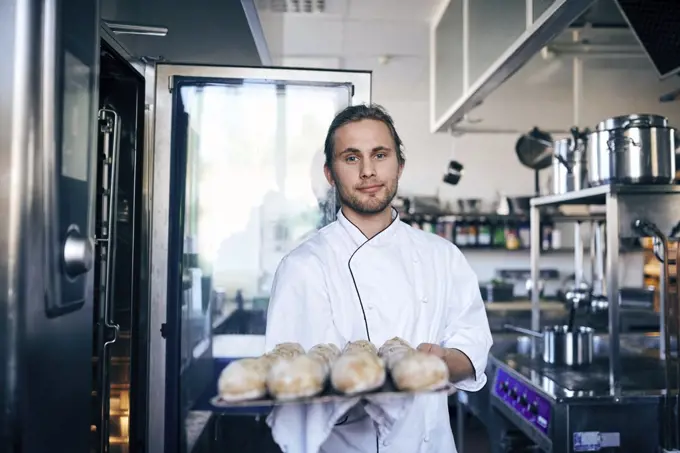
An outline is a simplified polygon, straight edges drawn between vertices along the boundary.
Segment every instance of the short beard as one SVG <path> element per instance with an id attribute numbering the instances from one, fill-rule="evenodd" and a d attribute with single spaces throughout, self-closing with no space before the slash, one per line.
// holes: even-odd
<path id="1" fill-rule="evenodd" d="M 394 183 L 390 188 L 389 184 L 385 186 L 388 191 L 386 195 L 382 200 L 372 199 L 373 203 L 369 203 L 363 202 L 359 199 L 346 191 L 338 182 L 334 175 L 332 175 L 339 198 L 342 206 L 346 206 L 355 212 L 361 215 L 371 215 L 381 213 L 390 206 L 392 201 L 397 194 L 398 186 L 398 181 L 394 181 Z"/>

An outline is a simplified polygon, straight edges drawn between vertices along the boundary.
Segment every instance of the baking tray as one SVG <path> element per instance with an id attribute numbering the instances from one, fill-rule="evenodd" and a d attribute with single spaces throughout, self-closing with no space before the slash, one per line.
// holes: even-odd
<path id="1" fill-rule="evenodd" d="M 283 401 L 278 401 L 268 396 L 262 399 L 234 402 L 221 400 L 217 394 L 217 383 L 220 373 L 228 363 L 235 359 L 214 359 L 213 380 L 194 404 L 193 410 L 199 410 L 217 412 L 228 414 L 267 414 L 273 407 L 294 404 L 312 404 L 344 401 L 350 399 L 371 397 L 383 399 L 400 398 L 409 395 L 436 393 L 445 393 L 449 395 L 455 393 L 455 388 L 452 383 L 447 383 L 443 388 L 436 390 L 413 392 L 406 392 L 397 390 L 389 376 L 389 374 L 383 386 L 373 391 L 350 396 L 339 393 L 328 383 L 322 393 L 316 396 Z"/>

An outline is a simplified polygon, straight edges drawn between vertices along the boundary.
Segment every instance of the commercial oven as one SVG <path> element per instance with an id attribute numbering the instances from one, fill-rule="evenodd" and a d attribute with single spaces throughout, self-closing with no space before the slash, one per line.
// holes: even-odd
<path id="1" fill-rule="evenodd" d="M 371 72 L 159 63 L 130 53 L 100 20 L 97 3 L 80 0 L 14 0 L 3 5 L 0 42 L 7 51 L 0 75 L 0 299 L 0 451 L 28 453 L 57 452 L 183 452 L 239 448 L 260 442 L 263 413 L 213 413 L 209 400 L 216 391 L 215 377 L 230 359 L 261 353 L 270 283 L 280 259 L 310 234 L 336 218 L 336 195 L 323 177 L 323 140 L 333 115 L 348 105 L 370 101 Z"/>

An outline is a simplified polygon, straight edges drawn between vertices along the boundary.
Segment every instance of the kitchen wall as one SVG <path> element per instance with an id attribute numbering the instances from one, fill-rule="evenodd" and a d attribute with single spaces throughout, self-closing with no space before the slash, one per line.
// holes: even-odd
<path id="1" fill-rule="evenodd" d="M 277 27 L 268 25 L 262 15 L 274 63 L 290 66 L 321 67 L 347 69 L 369 69 L 373 71 L 373 99 L 387 108 L 394 118 L 406 148 L 407 164 L 400 186 L 401 195 L 438 195 L 444 200 L 475 197 L 493 201 L 500 192 L 508 196 L 533 194 L 533 172 L 521 166 L 515 155 L 514 145 L 521 131 L 527 131 L 535 125 L 545 129 L 568 129 L 573 125 L 594 127 L 596 122 L 609 116 L 634 112 L 648 112 L 668 115 L 676 125 L 680 125 L 680 103 L 658 104 L 659 95 L 678 87 L 674 79 L 660 84 L 647 58 L 616 60 L 586 60 L 583 65 L 582 92 L 578 117 L 574 119 L 571 59 L 557 57 L 546 61 L 537 56 L 470 115 L 470 127 L 512 129 L 512 134 L 476 133 L 453 138 L 450 134 L 432 134 L 430 130 L 429 67 L 430 26 L 419 7 L 426 3 L 392 0 L 389 8 L 382 0 L 342 0 L 328 5 L 349 4 L 349 14 L 321 15 L 310 17 L 287 15 Z M 464 252 L 481 280 L 492 279 L 496 268 L 529 268 L 529 252 L 480 251 Z M 642 257 L 638 254 L 625 256 L 622 279 L 632 285 L 642 284 Z M 465 164 L 465 176 L 456 187 L 443 186 L 441 178 L 451 157 Z M 568 253 L 546 255 L 541 264 L 568 272 L 573 271 L 573 257 Z M 564 227 L 563 244 L 568 247 L 573 236 L 569 227 Z M 542 187 L 547 186 L 550 170 L 542 173 Z M 430 0 L 427 4 L 431 7 L 438 2 Z"/>
<path id="2" fill-rule="evenodd" d="M 677 87 L 675 80 L 660 82 L 646 58 L 604 61 L 596 60 L 583 62 L 582 95 L 578 118 L 574 118 L 572 77 L 573 69 L 572 59 L 546 63 L 537 57 L 471 115 L 473 121 L 481 121 L 468 127 L 511 129 L 527 131 L 535 125 L 543 129 L 567 129 L 578 121 L 578 126 L 594 128 L 597 122 L 610 116 L 631 113 L 656 113 L 668 116 L 673 124 L 680 127 L 680 102 L 658 103 L 659 96 Z M 532 194 L 534 189 L 533 172 L 520 164 L 515 155 L 514 146 L 520 133 L 473 133 L 455 137 L 449 134 L 429 134 L 429 99 L 402 101 L 398 99 L 382 99 L 376 96 L 376 101 L 385 105 L 393 115 L 406 146 L 407 165 L 400 187 L 401 195 L 439 195 L 441 199 L 474 198 L 493 200 L 501 193 L 509 196 Z M 465 251 L 468 259 L 482 281 L 492 278 L 497 268 L 529 268 L 529 252 Z M 624 256 L 621 279 L 631 285 L 642 285 L 642 257 L 639 252 Z M 464 177 L 456 187 L 441 184 L 442 175 L 450 158 L 455 158 L 465 166 Z M 543 256 L 540 263 L 567 273 L 574 271 L 573 256 L 568 253 Z M 573 226 L 561 225 L 564 246 L 573 245 Z M 541 190 L 549 187 L 551 169 L 541 171 Z"/>

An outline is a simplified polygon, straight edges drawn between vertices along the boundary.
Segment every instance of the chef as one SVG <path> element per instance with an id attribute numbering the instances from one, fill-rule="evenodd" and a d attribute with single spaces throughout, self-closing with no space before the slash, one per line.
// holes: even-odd
<path id="1" fill-rule="evenodd" d="M 395 209 L 391 207 L 405 163 L 401 140 L 388 113 L 376 105 L 355 105 L 342 110 L 331 123 L 326 139 L 324 172 L 329 183 L 336 188 L 341 204 L 336 221 L 320 230 L 283 258 L 274 278 L 267 320 L 266 347 L 269 351 L 281 342 L 298 342 L 307 350 L 319 343 L 334 343 L 341 348 L 348 342 L 367 338 L 377 347 L 397 335 L 424 352 L 441 357 L 449 367 L 451 380 L 458 389 L 470 392 L 479 391 L 486 383 L 485 368 L 492 339 L 476 276 L 459 249 L 442 237 L 413 228 L 401 221 Z M 267 419 L 275 441 L 285 453 L 436 453 L 456 451 L 449 420 L 447 394 L 435 393 L 391 399 L 348 400 L 340 402 L 303 405 L 288 405 L 275 408 Z"/>

